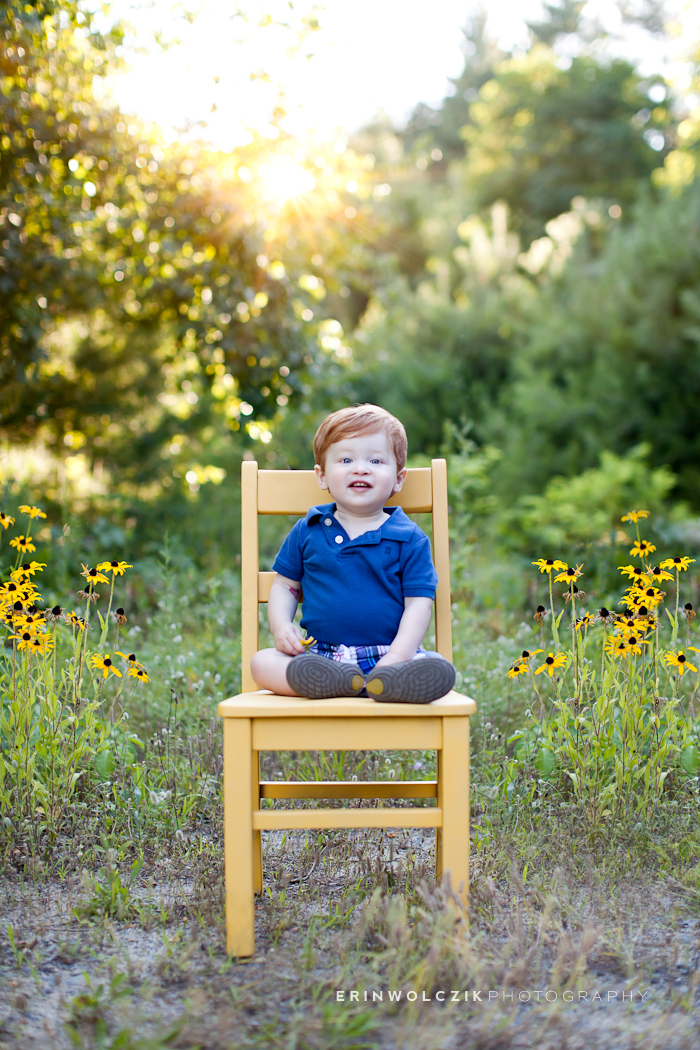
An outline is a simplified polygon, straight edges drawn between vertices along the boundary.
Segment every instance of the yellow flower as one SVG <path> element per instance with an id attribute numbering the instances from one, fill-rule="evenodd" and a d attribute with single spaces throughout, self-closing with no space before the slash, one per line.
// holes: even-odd
<path id="1" fill-rule="evenodd" d="M 134 677 L 139 681 L 146 682 L 150 681 L 150 677 L 142 667 L 138 666 L 133 666 L 129 669 L 128 674 L 129 676 Z"/>
<path id="2" fill-rule="evenodd" d="M 14 547 L 22 552 L 35 552 L 36 548 L 29 538 L 31 537 L 25 537 L 23 534 L 14 538 L 10 542 L 10 546 Z"/>
<path id="3" fill-rule="evenodd" d="M 534 650 L 523 650 L 520 657 L 515 661 L 510 669 L 507 673 L 507 678 L 514 678 L 519 675 L 527 673 L 529 669 L 529 665 L 528 661 L 538 653 L 542 652 L 542 649 Z"/>
<path id="4" fill-rule="evenodd" d="M 605 651 L 616 657 L 624 656 L 628 655 L 628 649 L 626 641 L 618 637 L 607 640 Z"/>
<path id="5" fill-rule="evenodd" d="M 550 679 L 554 674 L 555 670 L 565 664 L 567 659 L 565 654 L 557 654 L 549 653 L 544 662 L 535 672 L 536 675 L 545 671 L 549 673 Z"/>
<path id="6" fill-rule="evenodd" d="M 628 593 L 618 603 L 632 609 L 636 609 L 644 606 L 648 608 L 654 608 L 662 601 L 665 596 L 664 592 L 652 586 L 644 588 L 630 588 Z"/>
<path id="7" fill-rule="evenodd" d="M 52 651 L 54 643 L 53 638 L 49 635 L 44 635 L 42 636 L 34 636 L 28 644 L 27 647 L 30 651 L 37 655 L 43 655 Z"/>
<path id="8" fill-rule="evenodd" d="M 137 659 L 135 653 L 127 654 L 120 651 L 115 651 L 115 655 L 119 656 L 123 658 L 133 667 L 142 667 L 142 665 Z"/>
<path id="9" fill-rule="evenodd" d="M 305 646 L 309 646 L 316 643 L 316 639 L 311 636 L 307 636 L 306 638 L 301 640 L 301 644 Z"/>
<path id="10" fill-rule="evenodd" d="M 73 611 L 66 615 L 66 622 L 74 628 L 77 628 L 82 631 L 85 630 L 85 623 L 84 618 L 80 616 L 74 611 Z"/>
<path id="11" fill-rule="evenodd" d="M 541 573 L 545 573 L 550 574 L 554 570 L 564 570 L 568 568 L 567 564 L 558 560 L 540 558 L 537 560 L 532 562 L 533 565 L 537 565 L 539 568 Z"/>
<path id="12" fill-rule="evenodd" d="M 97 564 L 97 572 L 104 572 L 111 571 L 115 575 L 123 575 L 126 569 L 134 567 L 124 561 L 105 561 Z"/>
<path id="13" fill-rule="evenodd" d="M 20 513 L 28 515 L 30 519 L 41 518 L 45 519 L 47 515 L 37 507 L 26 505 L 22 505 L 18 508 Z"/>
<path id="14" fill-rule="evenodd" d="M 90 568 L 81 562 L 83 572 L 80 573 L 92 584 L 99 582 L 109 583 L 109 579 L 105 576 L 96 568 Z"/>
<path id="15" fill-rule="evenodd" d="M 528 673 L 528 667 L 526 662 L 518 661 L 512 665 L 512 666 L 507 673 L 507 678 L 512 679 L 520 675 Z"/>
<path id="16" fill-rule="evenodd" d="M 575 567 L 566 567 L 565 570 L 555 577 L 555 582 L 575 583 L 573 582 L 582 575 L 582 564 Z"/>
<path id="17" fill-rule="evenodd" d="M 674 577 L 660 566 L 656 566 L 652 568 L 647 567 L 646 571 L 650 581 L 653 584 L 666 580 L 673 580 Z"/>
<path id="18" fill-rule="evenodd" d="M 13 527 L 15 523 L 15 518 L 12 517 L 3 512 L 0 512 L 0 524 L 5 530 L 12 525 Z"/>
<path id="19" fill-rule="evenodd" d="M 660 563 L 660 568 L 663 569 L 676 570 L 677 572 L 688 569 L 690 563 L 694 563 L 696 559 L 692 559 L 686 556 L 677 556 L 675 557 L 666 559 Z"/>
<path id="20" fill-rule="evenodd" d="M 698 668 L 691 664 L 683 652 L 676 652 L 672 651 L 665 654 L 663 658 L 668 667 L 675 667 L 681 677 L 688 669 L 697 672 Z M 697 653 L 699 650 L 692 647 L 688 647 Z"/>
<path id="21" fill-rule="evenodd" d="M 106 679 L 110 673 L 122 678 L 122 673 L 119 669 L 115 667 L 109 655 L 103 657 L 103 656 L 94 653 L 91 657 L 92 666 L 97 670 L 101 670 L 103 673 L 103 678 Z"/>
<path id="22" fill-rule="evenodd" d="M 594 623 L 596 619 L 595 614 L 588 612 L 583 615 L 582 617 L 577 620 L 575 626 L 576 630 L 586 629 Z"/>
<path id="23" fill-rule="evenodd" d="M 622 574 L 627 576 L 636 583 L 646 585 L 651 583 L 646 574 L 643 568 L 633 565 L 629 565 L 618 568 Z"/>
<path id="24" fill-rule="evenodd" d="M 656 546 L 645 540 L 637 540 L 630 551 L 630 555 L 644 557 L 656 551 Z"/>
<path id="25" fill-rule="evenodd" d="M 30 563 L 25 563 L 17 569 L 10 573 L 11 579 L 21 582 L 22 580 L 30 578 L 33 575 L 38 571 L 42 571 L 45 566 L 46 568 L 46 563 L 40 563 L 34 560 Z"/>
<path id="26" fill-rule="evenodd" d="M 627 648 L 627 653 L 631 652 L 641 656 L 642 651 L 641 646 L 649 644 L 649 641 L 637 635 L 630 635 L 624 640 Z"/>
<path id="27" fill-rule="evenodd" d="M 630 512 L 621 518 L 622 523 L 628 521 L 636 523 L 641 519 L 649 517 L 650 512 L 646 510 L 639 510 Z"/>

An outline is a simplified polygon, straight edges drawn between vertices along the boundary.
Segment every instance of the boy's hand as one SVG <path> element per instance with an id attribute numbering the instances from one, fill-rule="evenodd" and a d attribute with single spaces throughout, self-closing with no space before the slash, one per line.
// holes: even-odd
<path id="1" fill-rule="evenodd" d="M 302 632 L 300 628 L 294 623 L 283 624 L 275 633 L 274 636 L 275 646 L 277 650 L 289 655 L 296 655 L 305 651 L 304 647 L 301 642 Z"/>

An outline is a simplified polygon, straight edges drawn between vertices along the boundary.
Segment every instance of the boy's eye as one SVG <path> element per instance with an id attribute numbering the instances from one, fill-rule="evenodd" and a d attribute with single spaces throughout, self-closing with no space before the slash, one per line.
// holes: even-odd
<path id="1" fill-rule="evenodd" d="M 349 463 L 352 461 L 350 457 L 342 457 L 344 458 L 340 461 L 343 463 Z"/>

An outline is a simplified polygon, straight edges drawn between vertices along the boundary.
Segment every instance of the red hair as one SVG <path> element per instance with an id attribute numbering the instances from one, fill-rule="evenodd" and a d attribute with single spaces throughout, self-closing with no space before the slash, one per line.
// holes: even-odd
<path id="1" fill-rule="evenodd" d="M 316 432 L 313 443 L 315 462 L 323 469 L 326 454 L 330 446 L 346 438 L 382 431 L 386 434 L 394 453 L 398 473 L 404 469 L 407 455 L 407 439 L 404 426 L 397 418 L 381 407 L 370 404 L 364 404 L 338 410 L 325 418 Z"/>

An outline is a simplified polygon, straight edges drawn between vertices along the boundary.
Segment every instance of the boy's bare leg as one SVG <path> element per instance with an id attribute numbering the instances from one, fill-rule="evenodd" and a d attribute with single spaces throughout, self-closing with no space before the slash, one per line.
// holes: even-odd
<path id="1" fill-rule="evenodd" d="M 297 695 L 287 681 L 286 670 L 292 657 L 273 648 L 269 648 L 257 651 L 251 661 L 251 672 L 255 681 L 260 688 L 268 689 L 277 694 L 292 696 Z"/>

